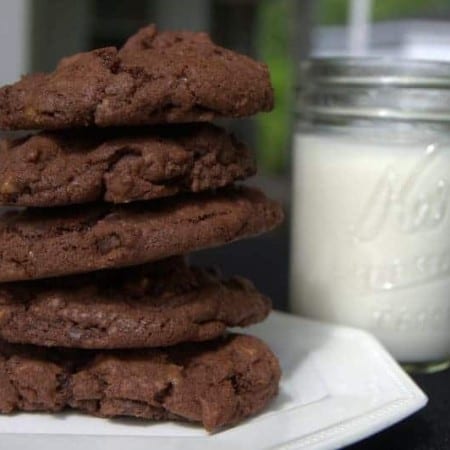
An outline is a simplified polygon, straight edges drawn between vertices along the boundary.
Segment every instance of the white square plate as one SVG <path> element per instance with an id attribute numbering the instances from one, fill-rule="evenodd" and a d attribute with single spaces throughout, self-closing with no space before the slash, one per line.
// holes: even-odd
<path id="1" fill-rule="evenodd" d="M 332 449 L 360 440 L 397 422 L 424 406 L 428 399 L 375 339 L 363 331 L 311 321 L 275 311 L 266 322 L 250 328 L 249 332 L 264 339 L 280 358 L 283 374 L 279 396 L 266 411 L 233 428 L 210 435 L 197 426 L 174 423 L 149 423 L 131 420 L 107 420 L 71 413 L 55 415 L 39 414 L 21 414 L 0 417 L 0 447 L 9 450 L 44 449 L 48 450 L 99 449 L 119 450 L 168 449 L 198 450 L 231 449 Z"/>

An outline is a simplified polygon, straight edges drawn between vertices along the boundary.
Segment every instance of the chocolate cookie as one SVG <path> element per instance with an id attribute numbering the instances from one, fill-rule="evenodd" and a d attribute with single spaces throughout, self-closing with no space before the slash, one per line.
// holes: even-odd
<path id="1" fill-rule="evenodd" d="M 181 256 L 138 267 L 96 272 L 84 275 L 4 284 L 0 285 L 0 337 L 10 342 L 40 345 L 101 349 L 106 348 L 155 347 L 174 345 L 181 342 L 210 340 L 223 334 L 227 327 L 248 325 L 264 320 L 270 311 L 270 301 L 258 292 L 250 282 L 237 276 L 225 281 L 212 272 L 193 267 L 188 267 Z"/>
<path id="2" fill-rule="evenodd" d="M 208 192 L 191 195 L 178 196 L 150 202 L 137 202 L 126 205 L 93 204 L 45 209 L 40 208 L 6 212 L 0 218 L 0 281 L 13 281 L 48 277 L 144 263 L 190 252 L 199 249 L 222 244 L 270 230 L 281 222 L 283 214 L 280 206 L 256 189 L 242 187 L 225 189 L 214 193 Z"/>
<path id="3" fill-rule="evenodd" d="M 273 108 L 273 93 L 267 67 L 263 64 L 214 44 L 206 34 L 189 32 L 159 32 L 153 25 L 139 31 L 119 50 L 113 46 L 75 55 L 62 60 L 54 72 L 47 74 L 40 73 L 27 76 L 16 83 L 0 89 L 0 127 L 6 129 L 56 129 L 95 125 L 100 127 L 164 123 L 210 121 L 216 117 L 242 117 Z"/>
<path id="4" fill-rule="evenodd" d="M 240 335 L 230 335 L 225 338 L 193 345 L 186 344 L 160 349 L 121 352 L 105 351 L 98 353 L 86 351 L 71 352 L 57 351 L 47 352 L 41 348 L 29 348 L 0 343 L 0 412 L 9 413 L 17 410 L 57 412 L 68 406 L 102 417 L 130 416 L 143 419 L 160 420 L 184 420 L 202 423 L 206 429 L 213 430 L 236 423 L 246 417 L 261 411 L 276 394 L 281 373 L 277 359 L 266 345 L 255 337 Z"/>
<path id="5" fill-rule="evenodd" d="M 196 192 L 222 187 L 255 174 L 255 163 L 248 149 L 223 129 L 209 124 L 163 127 L 152 130 L 135 130 L 131 133 L 123 130 L 81 130 L 77 132 L 43 133 L 12 141 L 0 141 L 0 204 L 24 206 L 53 206 L 106 200 L 110 202 L 121 203 L 137 200 L 146 200 L 169 196 L 186 191 Z"/>

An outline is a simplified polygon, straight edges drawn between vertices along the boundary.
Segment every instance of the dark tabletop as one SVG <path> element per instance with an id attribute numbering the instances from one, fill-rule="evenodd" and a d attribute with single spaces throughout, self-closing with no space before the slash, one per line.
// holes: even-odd
<path id="1" fill-rule="evenodd" d="M 239 274 L 253 280 L 259 289 L 272 298 L 275 309 L 287 310 L 288 286 L 288 233 L 286 229 L 282 229 L 261 237 L 243 241 L 219 248 L 202 252 L 192 256 L 193 262 L 220 267 L 225 274 Z M 444 372 L 428 375 L 417 375 L 413 377 L 429 398 L 429 403 L 425 408 L 412 416 L 382 432 L 347 448 L 353 450 L 366 449 L 389 450 L 450 450 L 450 369 Z"/>

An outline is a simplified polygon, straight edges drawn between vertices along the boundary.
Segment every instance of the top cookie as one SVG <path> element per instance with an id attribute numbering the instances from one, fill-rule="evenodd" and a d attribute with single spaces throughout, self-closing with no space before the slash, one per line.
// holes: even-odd
<path id="1" fill-rule="evenodd" d="M 54 72 L 47 74 L 39 73 L 26 76 L 16 83 L 0 88 L 0 129 L 58 129 L 96 125 L 101 127 L 203 121 L 210 121 L 217 117 L 241 117 L 273 109 L 273 93 L 267 66 L 245 56 L 215 45 L 205 33 L 183 32 L 158 32 L 155 26 L 151 25 L 141 30 L 129 39 L 122 48 L 108 47 L 74 55 L 61 60 Z"/>

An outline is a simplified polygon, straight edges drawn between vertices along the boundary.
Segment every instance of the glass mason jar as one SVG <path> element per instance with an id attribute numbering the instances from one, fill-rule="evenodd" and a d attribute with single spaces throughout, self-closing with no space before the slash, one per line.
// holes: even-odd
<path id="1" fill-rule="evenodd" d="M 290 305 L 293 312 L 318 319 L 360 327 L 373 332 L 400 362 L 429 370 L 447 367 L 450 357 L 450 64 L 433 62 L 397 61 L 382 59 L 333 59 L 310 60 L 302 65 L 297 106 L 298 125 L 294 134 Z"/>

